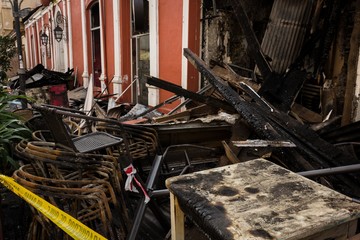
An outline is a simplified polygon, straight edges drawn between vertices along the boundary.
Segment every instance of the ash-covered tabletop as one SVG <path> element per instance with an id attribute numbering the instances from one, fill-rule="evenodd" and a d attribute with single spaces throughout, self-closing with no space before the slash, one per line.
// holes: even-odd
<path id="1" fill-rule="evenodd" d="M 212 239 L 306 239 L 347 238 L 355 234 L 357 220 L 360 216 L 360 204 L 355 203 L 348 197 L 315 182 L 301 176 L 264 159 L 257 159 L 246 162 L 175 177 L 167 179 L 166 184 L 171 193 L 176 199 L 182 211 L 189 217 Z"/>

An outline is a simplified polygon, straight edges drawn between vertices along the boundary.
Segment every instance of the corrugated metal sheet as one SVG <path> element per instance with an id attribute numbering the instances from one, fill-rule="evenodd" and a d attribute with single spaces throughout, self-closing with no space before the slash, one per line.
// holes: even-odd
<path id="1" fill-rule="evenodd" d="M 269 22 L 261 45 L 263 52 L 272 59 L 271 64 L 273 70 L 278 73 L 283 73 L 293 62 L 299 54 L 304 40 L 305 35 L 309 26 L 314 0 L 275 0 L 272 9 Z"/>

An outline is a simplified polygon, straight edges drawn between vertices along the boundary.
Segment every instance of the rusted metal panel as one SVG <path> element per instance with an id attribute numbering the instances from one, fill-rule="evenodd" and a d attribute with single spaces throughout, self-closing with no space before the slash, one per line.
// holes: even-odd
<path id="1" fill-rule="evenodd" d="M 284 73 L 286 69 L 290 66 L 298 55 L 299 55 L 310 20 L 314 1 L 310 0 L 299 1 L 297 0 L 275 0 L 274 2 L 266 32 L 262 41 L 261 47 L 265 55 L 269 56 L 272 59 L 271 64 L 273 71 L 280 73 Z"/>

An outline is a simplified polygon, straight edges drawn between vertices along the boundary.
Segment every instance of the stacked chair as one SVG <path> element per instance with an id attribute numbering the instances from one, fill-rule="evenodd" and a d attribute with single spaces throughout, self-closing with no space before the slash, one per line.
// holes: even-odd
<path id="1" fill-rule="evenodd" d="M 71 215 L 78 220 L 109 239 L 126 239 L 130 226 L 127 198 L 124 189 L 124 182 L 119 162 L 120 156 L 111 155 L 114 149 L 120 148 L 125 149 L 123 139 L 104 132 L 95 132 L 82 135 L 79 131 L 74 135 L 72 131 L 78 127 L 72 122 L 66 120 L 60 115 L 50 111 L 46 112 L 49 108 L 45 107 L 38 109 L 48 124 L 45 128 L 33 131 L 33 139 L 28 141 L 23 140 L 16 147 L 16 155 L 25 162 L 13 175 L 17 182 L 31 191 L 37 194 L 55 206 Z M 29 229 L 28 239 L 72 239 L 68 235 L 36 210 L 32 209 L 34 216 Z"/>
<path id="2" fill-rule="evenodd" d="M 186 172 L 192 167 L 186 148 L 205 148 L 200 146 L 188 145 L 171 146 L 163 151 L 160 146 L 156 130 L 144 126 L 124 124 L 112 119 L 101 119 L 86 115 L 80 112 L 53 106 L 33 106 L 42 116 L 31 119 L 29 126 L 42 126 L 42 129 L 33 129 L 33 140 L 23 141 L 16 146 L 16 153 L 26 164 L 14 173 L 14 178 L 21 184 L 33 192 L 41 196 L 51 203 L 109 239 L 124 239 L 133 240 L 138 238 L 139 233 L 144 231 L 141 227 L 148 206 L 156 220 L 166 233 L 170 228 L 169 217 L 159 208 L 163 200 L 167 200 L 169 192 L 159 181 L 160 175 L 170 171 L 165 159 L 169 150 L 183 150 L 185 157 L 185 166 L 180 175 Z M 33 208 L 34 217 L 30 227 L 29 240 L 46 239 L 68 239 L 69 237 Z M 125 181 L 126 176 L 136 189 L 137 193 L 124 192 L 128 187 L 129 181 Z M 137 169 L 129 174 L 127 168 Z M 80 127 L 82 121 L 85 127 Z M 209 147 L 205 150 L 213 151 Z"/>
<path id="3" fill-rule="evenodd" d="M 24 165 L 14 173 L 14 177 L 19 183 L 35 193 L 41 196 L 55 206 L 71 215 L 83 223 L 110 239 L 125 239 L 126 234 L 129 226 L 129 220 L 122 185 L 123 181 L 117 161 L 115 157 L 109 155 L 85 153 L 77 153 L 71 152 L 63 148 L 55 147 L 55 143 L 38 141 L 31 141 L 18 144 L 16 149 L 17 153 L 29 163 Z M 30 230 L 29 239 L 67 239 L 61 231 L 40 214 L 33 210 L 35 214 Z"/>

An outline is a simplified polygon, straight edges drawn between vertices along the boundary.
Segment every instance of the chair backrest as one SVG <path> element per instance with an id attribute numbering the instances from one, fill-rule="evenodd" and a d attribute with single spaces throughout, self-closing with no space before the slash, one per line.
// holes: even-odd
<path id="1" fill-rule="evenodd" d="M 77 151 L 71 136 L 66 127 L 65 122 L 64 124 L 62 115 L 57 113 L 51 109 L 40 108 L 36 109 L 40 112 L 44 119 L 54 139 L 55 143 L 62 145 L 62 146 L 71 149 L 69 150 Z"/>

